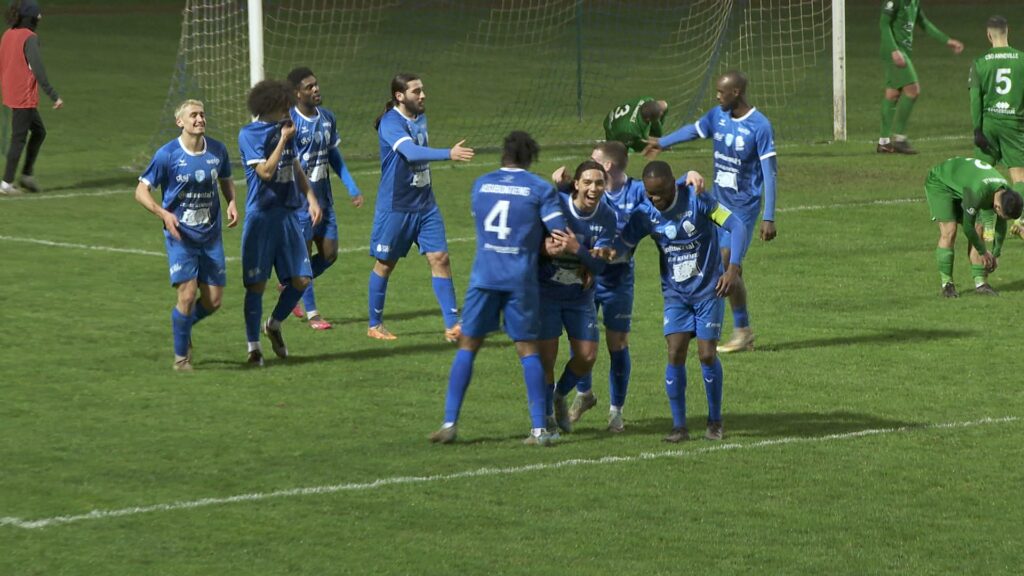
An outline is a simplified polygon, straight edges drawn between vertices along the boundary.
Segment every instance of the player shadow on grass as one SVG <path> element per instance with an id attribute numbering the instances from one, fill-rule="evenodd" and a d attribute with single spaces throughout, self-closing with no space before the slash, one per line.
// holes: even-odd
<path id="1" fill-rule="evenodd" d="M 844 411 L 819 412 L 752 413 L 724 413 L 723 418 L 727 440 L 787 438 L 792 437 L 803 437 L 807 438 L 850 433 L 868 430 L 887 429 L 919 425 L 920 423 L 883 418 L 867 414 Z M 626 430 L 621 436 L 649 436 L 658 440 L 672 429 L 672 419 L 666 416 L 661 418 L 650 418 L 639 420 L 626 419 Z M 566 440 L 598 441 L 611 437 L 620 437 L 606 431 L 602 418 L 588 422 L 585 417 L 573 432 L 566 436 Z M 705 420 L 695 413 L 687 419 L 692 439 L 703 439 Z"/>
<path id="2" fill-rule="evenodd" d="M 399 312 L 388 312 L 385 324 L 386 326 L 390 326 L 393 321 L 408 320 L 431 316 L 441 316 L 436 307 L 427 309 L 411 310 Z M 333 316 L 328 313 L 325 315 L 329 321 L 338 325 L 361 324 L 366 325 L 368 322 L 368 316 L 342 317 Z M 411 335 L 412 333 L 401 332 L 400 335 L 405 336 Z"/>
<path id="3" fill-rule="evenodd" d="M 997 288 L 1000 292 L 1015 292 L 1024 291 L 1024 280 L 1019 280 L 1003 285 L 998 285 Z"/>
<path id="4" fill-rule="evenodd" d="M 886 344 L 919 342 L 943 339 L 962 338 L 974 336 L 978 332 L 969 330 L 935 329 L 896 329 L 888 331 L 871 333 L 775 343 L 758 346 L 759 351 L 768 352 L 785 351 L 827 347 L 866 344 Z"/>

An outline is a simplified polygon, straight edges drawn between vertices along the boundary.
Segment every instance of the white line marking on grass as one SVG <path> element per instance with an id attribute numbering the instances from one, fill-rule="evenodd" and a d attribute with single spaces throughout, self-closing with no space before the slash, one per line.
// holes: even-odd
<path id="1" fill-rule="evenodd" d="M 898 199 L 886 199 L 838 204 L 820 205 L 802 205 L 776 208 L 776 212 L 786 212 L 815 211 L 829 209 L 839 209 L 856 207 L 879 206 L 883 206 L 903 204 L 923 202 L 925 198 L 900 198 Z"/>
<path id="2" fill-rule="evenodd" d="M 556 462 L 499 468 L 490 467 L 453 473 L 424 476 L 401 476 L 384 478 L 362 483 L 349 483 L 244 494 L 226 497 L 217 497 L 111 510 L 94 510 L 85 514 L 57 516 L 35 520 L 26 520 L 14 517 L 0 517 L 0 525 L 26 529 L 39 529 L 88 520 L 99 520 L 150 513 L 193 509 L 217 505 L 300 496 L 331 494 L 340 492 L 372 490 L 392 485 L 415 484 L 483 477 L 511 475 L 579 466 L 630 463 L 666 458 L 694 457 L 699 455 L 722 451 L 752 449 L 799 443 L 815 443 L 926 430 L 964 428 L 1016 422 L 1018 417 L 1011 416 L 967 421 L 874 429 L 812 437 L 789 437 L 759 441 L 746 444 L 726 443 L 700 448 L 644 453 L 633 456 L 608 456 L 590 459 L 573 459 Z"/>
<path id="3" fill-rule="evenodd" d="M 92 192 L 52 194 L 44 193 L 38 194 L 34 193 L 9 196 L 4 196 L 4 201 L 10 201 L 31 200 L 35 201 L 86 197 L 111 196 L 112 195 L 123 194 L 127 197 L 133 197 L 134 189 L 124 188 L 103 190 Z"/>

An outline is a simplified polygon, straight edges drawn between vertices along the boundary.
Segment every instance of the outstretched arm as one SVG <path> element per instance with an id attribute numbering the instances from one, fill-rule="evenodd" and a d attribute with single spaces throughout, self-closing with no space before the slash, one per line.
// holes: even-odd
<path id="1" fill-rule="evenodd" d="M 329 148 L 328 155 L 328 161 L 330 165 L 335 172 L 342 180 L 354 205 L 358 207 L 362 205 L 362 195 L 344 160 L 337 146 Z"/>
<path id="2" fill-rule="evenodd" d="M 955 39 L 951 38 L 934 25 L 925 15 L 924 10 L 919 10 L 917 18 L 917 24 L 923 28 L 929 36 L 950 47 L 954 54 L 960 54 L 963 50 L 964 46 L 961 42 Z"/>
<path id="3" fill-rule="evenodd" d="M 473 157 L 474 151 L 470 148 L 462 146 L 465 140 L 460 141 L 450 149 L 440 149 L 421 146 L 414 144 L 411 137 L 407 137 L 400 140 L 395 144 L 394 149 L 402 155 L 408 162 L 421 162 L 451 160 L 462 161 L 468 161 Z"/>

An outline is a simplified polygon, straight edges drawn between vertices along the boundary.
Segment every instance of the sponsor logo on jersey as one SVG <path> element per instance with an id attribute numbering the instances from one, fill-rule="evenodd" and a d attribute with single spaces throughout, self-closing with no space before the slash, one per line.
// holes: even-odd
<path id="1" fill-rule="evenodd" d="M 742 164 L 742 161 L 738 158 L 733 157 L 724 155 L 717 151 L 714 151 L 714 159 L 738 165 Z"/>
<path id="2" fill-rule="evenodd" d="M 172 275 L 182 270 L 183 266 L 179 263 L 176 263 L 170 267 L 169 271 Z"/>
<path id="3" fill-rule="evenodd" d="M 205 162 L 209 165 L 219 165 L 220 163 L 220 159 L 216 158 L 208 158 Z"/>
<path id="4" fill-rule="evenodd" d="M 685 220 L 682 225 L 683 229 L 688 235 L 692 235 L 696 230 L 695 226 L 688 220 Z"/>
<path id="5" fill-rule="evenodd" d="M 214 169 L 211 169 L 211 180 L 216 180 L 218 176 L 218 172 L 216 168 L 212 168 Z"/>
<path id="6" fill-rule="evenodd" d="M 181 158 L 177 163 L 178 168 L 179 167 L 187 167 L 187 162 L 185 158 Z"/>
<path id="7" fill-rule="evenodd" d="M 481 186 L 480 191 L 481 193 L 494 194 L 502 194 L 520 196 L 530 196 L 530 188 L 519 186 L 510 186 L 488 183 Z"/>
<path id="8" fill-rule="evenodd" d="M 749 136 L 752 132 L 744 127 L 741 126 L 737 128 L 737 131 L 741 134 Z"/>
<path id="9" fill-rule="evenodd" d="M 722 141 L 724 137 L 724 134 L 717 132 L 715 132 L 713 137 L 715 141 Z"/>
<path id="10" fill-rule="evenodd" d="M 385 245 L 378 243 L 375 248 L 377 252 L 386 253 L 390 252 L 390 247 L 389 245 Z"/>
<path id="11" fill-rule="evenodd" d="M 188 183 L 190 180 L 190 175 L 188 174 L 179 174 L 175 176 L 175 178 L 176 182 L 184 184 Z"/>
<path id="12" fill-rule="evenodd" d="M 736 150 L 739 151 L 743 151 L 745 148 L 745 140 L 743 136 L 737 136 L 735 142 Z"/>

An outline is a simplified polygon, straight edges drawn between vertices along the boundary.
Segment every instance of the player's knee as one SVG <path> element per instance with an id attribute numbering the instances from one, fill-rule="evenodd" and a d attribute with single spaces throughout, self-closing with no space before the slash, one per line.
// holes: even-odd
<path id="1" fill-rule="evenodd" d="M 221 308 L 222 303 L 222 299 L 220 295 L 212 295 L 206 300 L 202 303 L 209 313 L 215 312 Z"/>
<path id="2" fill-rule="evenodd" d="M 717 356 L 716 350 L 713 346 L 708 349 L 702 349 L 698 351 L 698 356 L 700 363 L 704 365 L 709 366 L 713 365 Z"/>
<path id="3" fill-rule="evenodd" d="M 909 98 L 916 99 L 920 94 L 920 85 L 915 83 L 904 87 L 902 92 L 904 96 Z"/>
<path id="4" fill-rule="evenodd" d="M 671 347 L 668 350 L 668 356 L 667 354 L 669 364 L 678 366 L 680 365 L 684 365 L 686 360 L 686 355 L 685 351 L 679 349 L 675 349 Z"/>
<path id="5" fill-rule="evenodd" d="M 299 276 L 291 279 L 290 284 L 297 290 L 303 291 L 309 286 L 310 282 L 310 278 L 305 276 Z"/>
<path id="6" fill-rule="evenodd" d="M 450 270 L 450 263 L 449 254 L 446 252 L 438 252 L 436 253 L 430 253 L 427 255 L 431 268 L 435 271 Z"/>

